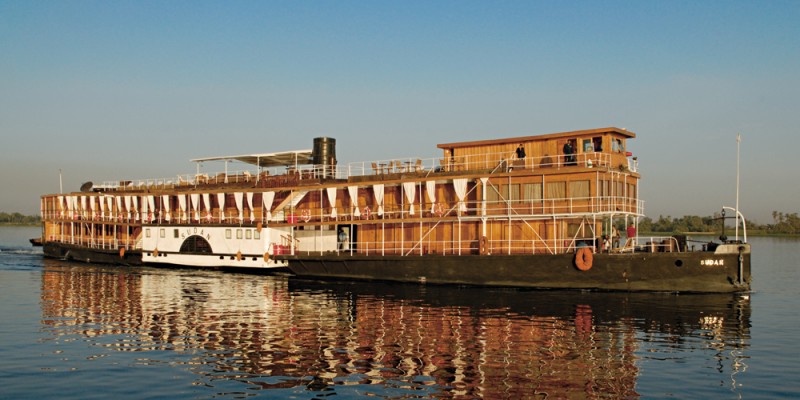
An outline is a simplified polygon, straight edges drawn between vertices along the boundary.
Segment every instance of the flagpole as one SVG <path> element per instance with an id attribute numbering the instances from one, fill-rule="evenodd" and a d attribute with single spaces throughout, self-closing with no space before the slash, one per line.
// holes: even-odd
<path id="1" fill-rule="evenodd" d="M 736 202 L 735 206 L 736 210 L 736 222 L 735 237 L 738 242 L 739 220 L 739 192 L 740 170 L 740 152 L 741 134 L 737 132 L 737 165 L 736 188 Z"/>

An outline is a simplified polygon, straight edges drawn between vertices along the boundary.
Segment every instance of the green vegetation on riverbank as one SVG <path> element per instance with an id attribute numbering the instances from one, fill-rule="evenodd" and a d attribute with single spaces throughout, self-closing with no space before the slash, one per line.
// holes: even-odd
<path id="1" fill-rule="evenodd" d="M 645 217 L 641 218 L 638 224 L 639 232 L 679 234 L 696 233 L 716 233 L 721 231 L 721 215 L 717 213 L 712 216 L 701 217 L 697 216 L 686 216 L 678 218 L 673 218 L 669 216 L 660 216 L 656 219 Z M 759 224 L 747 220 L 747 230 L 749 235 L 800 235 L 800 216 L 796 213 L 786 213 L 773 211 L 773 224 Z M 12 213 L 0 212 L 0 225 L 38 225 L 42 222 L 40 216 L 29 216 L 18 213 Z M 733 222 L 732 216 L 728 216 L 728 230 Z M 618 229 L 624 233 L 625 227 L 619 224 Z M 617 222 L 624 225 L 622 220 Z"/>
<path id="2" fill-rule="evenodd" d="M 646 217 L 640 219 L 638 224 L 639 232 L 666 233 L 701 233 L 705 232 L 714 233 L 721 232 L 722 222 L 720 213 L 716 213 L 712 216 L 705 217 L 695 216 L 686 216 L 678 218 L 659 216 L 656 220 Z M 763 224 L 747 221 L 747 229 L 748 235 L 800 235 L 800 216 L 796 213 L 786 213 L 773 211 L 773 224 Z M 734 220 L 731 215 L 727 215 L 727 225 L 726 230 L 733 229 Z"/>
<path id="3" fill-rule="evenodd" d="M 21 226 L 27 225 L 32 226 L 41 224 L 41 220 L 40 216 L 27 216 L 20 213 L 12 213 L 0 212 L 0 225 L 10 225 Z"/>

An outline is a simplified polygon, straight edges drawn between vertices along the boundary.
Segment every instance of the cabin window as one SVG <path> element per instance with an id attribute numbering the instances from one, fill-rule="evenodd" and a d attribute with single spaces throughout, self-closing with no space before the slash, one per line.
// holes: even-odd
<path id="1" fill-rule="evenodd" d="M 540 201 L 542 198 L 542 183 L 527 183 L 521 185 L 522 193 L 524 200 L 533 201 Z"/>
<path id="2" fill-rule="evenodd" d="M 174 238 L 179 238 L 179 231 L 178 229 L 174 229 L 173 232 Z"/>
<path id="3" fill-rule="evenodd" d="M 520 200 L 520 185 L 518 184 L 510 184 L 512 185 L 508 185 L 507 190 L 508 189 L 507 199 L 512 202 L 519 202 Z"/>
<path id="4" fill-rule="evenodd" d="M 249 230 L 249 229 L 245 231 L 245 238 L 249 240 L 252 239 L 252 230 Z"/>
<path id="5" fill-rule="evenodd" d="M 166 229 L 162 228 L 159 230 L 159 234 L 160 238 L 165 238 L 165 230 Z"/>
<path id="6" fill-rule="evenodd" d="M 573 181 L 569 183 L 570 188 L 570 197 L 575 198 L 587 198 L 590 196 L 589 185 L 589 180 L 583 181 Z"/>
<path id="7" fill-rule="evenodd" d="M 594 152 L 594 145 L 592 139 L 583 139 L 582 142 L 582 148 L 584 153 L 589 153 Z"/>
<path id="8" fill-rule="evenodd" d="M 232 233 L 231 229 L 226 229 L 225 232 L 225 238 L 227 239 L 231 239 L 232 235 Z"/>
<path id="9" fill-rule="evenodd" d="M 151 233 L 149 228 L 148 227 L 145 231 L 145 234 L 146 238 L 150 238 L 151 237 Z"/>
<path id="10" fill-rule="evenodd" d="M 496 203 L 500 201 L 500 196 L 499 191 L 501 190 L 500 187 L 493 185 L 488 185 L 486 189 L 486 202 L 490 204 L 492 204 Z"/>
<path id="11" fill-rule="evenodd" d="M 566 182 L 548 182 L 546 185 L 546 195 L 548 199 L 562 199 L 566 198 Z"/>
<path id="12" fill-rule="evenodd" d="M 254 239 L 256 240 L 260 240 L 260 232 L 257 230 L 253 232 Z"/>
<path id="13" fill-rule="evenodd" d="M 633 184 L 628 184 L 628 191 L 627 196 L 631 198 L 636 198 L 636 186 Z"/>
<path id="14" fill-rule="evenodd" d="M 613 138 L 612 141 L 612 151 L 617 153 L 624 152 L 624 144 L 622 140 L 622 139 L 617 138 Z"/>
<path id="15" fill-rule="evenodd" d="M 593 137 L 592 140 L 593 145 L 595 153 L 596 152 L 602 152 L 602 137 Z"/>
<path id="16" fill-rule="evenodd" d="M 237 229 L 236 232 L 236 237 L 237 239 L 241 239 L 243 238 L 243 234 L 242 229 Z"/>
<path id="17" fill-rule="evenodd" d="M 599 182 L 600 186 L 598 191 L 598 195 L 601 196 L 608 196 L 610 195 L 609 186 L 609 181 L 605 180 L 602 180 Z"/>

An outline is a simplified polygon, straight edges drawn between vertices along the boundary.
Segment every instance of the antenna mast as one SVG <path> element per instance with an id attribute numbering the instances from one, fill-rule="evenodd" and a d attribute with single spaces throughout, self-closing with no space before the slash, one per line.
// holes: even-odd
<path id="1" fill-rule="evenodd" d="M 735 206 L 736 210 L 736 220 L 735 237 L 738 242 L 739 220 L 739 196 L 740 166 L 740 152 L 741 134 L 737 133 L 737 164 L 736 172 L 737 170 L 736 181 L 736 198 L 735 202 L 736 202 Z"/>

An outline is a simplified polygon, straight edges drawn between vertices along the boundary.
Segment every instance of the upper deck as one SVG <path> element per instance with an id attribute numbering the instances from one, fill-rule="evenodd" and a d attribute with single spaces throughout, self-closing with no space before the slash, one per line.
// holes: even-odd
<path id="1" fill-rule="evenodd" d="M 360 182 L 413 179 L 428 177 L 528 171 L 546 174 L 576 172 L 582 169 L 623 171 L 638 176 L 638 160 L 626 151 L 628 139 L 635 138 L 635 133 L 623 129 L 610 127 L 605 128 L 499 139 L 450 143 L 436 145 L 443 151 L 442 157 L 411 157 L 355 162 L 339 165 L 333 160 L 329 163 L 316 163 L 312 150 L 202 158 L 193 160 L 197 167 L 195 173 L 180 174 L 173 178 L 155 178 L 103 182 L 96 190 L 134 192 L 142 191 L 247 188 L 275 188 L 314 185 L 326 182 Z M 214 173 L 203 172 L 202 165 L 216 161 L 224 162 L 225 170 Z M 244 164 L 244 169 L 228 170 L 230 161 Z M 517 153 L 520 146 L 524 153 Z"/>

